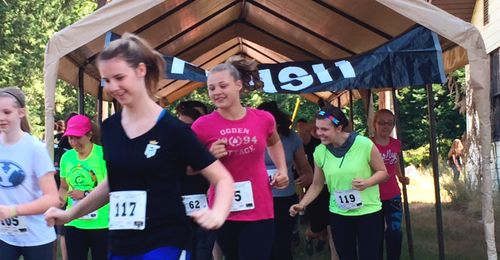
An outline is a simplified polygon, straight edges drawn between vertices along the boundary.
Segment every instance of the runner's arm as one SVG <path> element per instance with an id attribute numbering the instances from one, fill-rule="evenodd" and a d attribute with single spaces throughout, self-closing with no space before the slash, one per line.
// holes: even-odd
<path id="1" fill-rule="evenodd" d="M 42 214 L 48 209 L 53 206 L 58 207 L 59 203 L 58 193 L 54 177 L 54 172 L 50 172 L 38 178 L 38 183 L 40 188 L 42 192 L 42 196 L 35 200 L 31 202 L 14 206 L 15 208 L 15 215 L 21 216 L 26 215 L 33 215 Z"/>
<path id="2" fill-rule="evenodd" d="M 109 202 L 109 187 L 107 177 L 87 196 L 78 203 L 78 204 L 71 208 L 69 212 L 71 219 L 75 219 L 90 213 L 100 208 Z"/>

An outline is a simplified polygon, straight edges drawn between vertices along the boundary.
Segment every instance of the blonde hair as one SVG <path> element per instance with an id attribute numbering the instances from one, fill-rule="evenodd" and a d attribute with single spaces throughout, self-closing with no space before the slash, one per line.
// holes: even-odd
<path id="1" fill-rule="evenodd" d="M 449 151 L 448 156 L 449 158 L 453 156 L 454 155 L 462 155 L 464 147 L 460 139 L 454 139 Z"/>
<path id="2" fill-rule="evenodd" d="M 26 99 L 25 95 L 22 91 L 22 90 L 17 87 L 8 87 L 0 89 L 0 97 L 8 97 L 15 101 L 15 106 L 19 108 L 25 109 L 26 105 Z M 27 116 L 27 111 L 25 111 L 25 116 L 21 118 L 20 127 L 22 131 L 29 133 L 31 133 L 31 129 Z"/>
<path id="3" fill-rule="evenodd" d="M 165 63 L 161 54 L 155 50 L 144 40 L 136 35 L 129 33 L 125 33 L 122 38 L 114 41 L 97 56 L 97 64 L 102 61 L 117 58 L 123 59 L 131 67 L 135 69 L 142 63 L 145 64 L 146 68 L 145 83 L 148 94 L 152 97 L 156 91 L 157 84 L 164 75 Z"/>

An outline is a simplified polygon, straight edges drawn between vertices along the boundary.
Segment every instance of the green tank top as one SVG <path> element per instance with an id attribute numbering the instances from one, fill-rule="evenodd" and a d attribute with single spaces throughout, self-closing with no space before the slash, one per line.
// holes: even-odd
<path id="1" fill-rule="evenodd" d="M 103 158 L 103 151 L 102 146 L 94 144 L 91 152 L 87 158 L 83 160 L 79 159 L 76 151 L 72 149 L 64 153 L 60 162 L 60 175 L 62 179 L 63 177 L 68 185 L 68 191 L 74 190 L 89 191 L 93 190 L 100 183 L 105 179 L 107 173 L 105 161 Z M 107 204 L 89 215 L 76 219 L 66 224 L 66 226 L 71 226 L 82 229 L 101 229 L 108 228 L 109 214 L 109 205 Z M 67 202 L 67 210 L 71 209 L 78 202 L 68 197 Z"/>
<path id="2" fill-rule="evenodd" d="M 345 216 L 360 216 L 376 212 L 381 210 L 381 204 L 378 184 L 359 192 L 362 203 L 361 207 L 353 209 L 341 209 L 336 201 L 342 201 L 344 196 L 341 192 L 345 191 L 352 190 L 352 179 L 359 178 L 368 179 L 372 174 L 372 170 L 369 163 L 371 159 L 371 151 L 374 143 L 368 138 L 358 135 L 355 139 L 352 145 L 343 157 L 335 157 L 328 149 L 325 145 L 321 144 L 316 147 L 314 154 L 314 158 L 316 165 L 320 167 L 324 173 L 327 186 L 330 193 L 329 210 L 333 213 Z M 341 198 L 336 198 L 336 195 L 341 196 Z"/>

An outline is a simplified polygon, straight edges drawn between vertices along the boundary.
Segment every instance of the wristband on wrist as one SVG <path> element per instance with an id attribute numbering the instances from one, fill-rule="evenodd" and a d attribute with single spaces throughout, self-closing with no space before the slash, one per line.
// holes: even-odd
<path id="1" fill-rule="evenodd" d="M 13 217 L 17 216 L 17 213 L 16 206 L 12 206 L 11 209 L 11 217 Z"/>

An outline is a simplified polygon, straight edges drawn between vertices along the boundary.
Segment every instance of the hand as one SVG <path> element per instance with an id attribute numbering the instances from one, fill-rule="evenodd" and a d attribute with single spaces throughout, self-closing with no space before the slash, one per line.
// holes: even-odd
<path id="1" fill-rule="evenodd" d="M 271 181 L 270 185 L 278 189 L 284 189 L 288 186 L 289 182 L 288 176 L 286 172 L 284 173 L 280 171 L 278 171 L 273 177 L 272 181 Z"/>
<path id="2" fill-rule="evenodd" d="M 72 190 L 68 192 L 68 196 L 70 197 L 74 200 L 80 200 L 84 198 L 85 196 L 84 191 L 78 190 Z"/>
<path id="3" fill-rule="evenodd" d="M 8 219 L 9 218 L 14 217 L 16 212 L 14 206 L 12 206 L 0 205 L 0 220 Z"/>
<path id="4" fill-rule="evenodd" d="M 65 211 L 55 207 L 51 207 L 44 213 L 45 219 L 47 223 L 48 226 L 61 225 L 67 223 L 72 220 L 72 219 L 68 211 Z"/>
<path id="5" fill-rule="evenodd" d="M 409 185 L 410 181 L 409 177 L 403 176 L 398 176 L 398 179 L 401 184 L 405 185 Z"/>
<path id="6" fill-rule="evenodd" d="M 219 159 L 227 155 L 228 153 L 226 148 L 227 142 L 228 141 L 220 139 L 213 143 L 212 144 L 209 150 L 212 154 L 212 155 L 218 159 Z"/>
<path id="7" fill-rule="evenodd" d="M 299 185 L 304 188 L 308 188 L 312 183 L 312 175 L 302 175 L 294 181 L 298 185 Z"/>
<path id="8" fill-rule="evenodd" d="M 371 182 L 367 179 L 355 178 L 357 179 L 353 179 L 352 183 L 352 187 L 357 190 L 360 191 L 362 191 L 371 186 L 372 186 Z"/>
<path id="9" fill-rule="evenodd" d="M 199 210 L 192 213 L 191 217 L 202 227 L 206 229 L 217 229 L 222 226 L 225 220 L 225 219 L 222 215 L 215 212 L 212 209 L 206 208 Z"/>
<path id="10" fill-rule="evenodd" d="M 289 210 L 291 218 L 292 217 L 296 216 L 297 213 L 304 211 L 305 207 L 302 204 L 298 203 L 299 204 L 295 204 L 291 206 Z"/>

